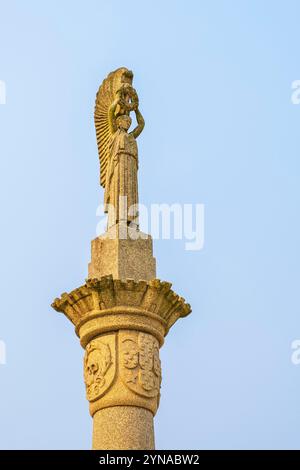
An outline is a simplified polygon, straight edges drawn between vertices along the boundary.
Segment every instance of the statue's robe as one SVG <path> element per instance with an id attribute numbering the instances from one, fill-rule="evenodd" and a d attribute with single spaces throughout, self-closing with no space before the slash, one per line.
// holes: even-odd
<path id="1" fill-rule="evenodd" d="M 122 129 L 118 129 L 111 138 L 109 163 L 106 176 L 104 200 L 105 206 L 105 210 L 108 214 L 108 227 L 123 221 L 127 223 L 134 223 L 138 226 L 138 185 L 137 181 L 138 159 L 138 150 L 136 141 L 132 133 L 128 133 Z"/>

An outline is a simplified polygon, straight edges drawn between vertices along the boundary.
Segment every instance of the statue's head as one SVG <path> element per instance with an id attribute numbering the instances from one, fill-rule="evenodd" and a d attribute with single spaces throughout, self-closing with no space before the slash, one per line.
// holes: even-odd
<path id="1" fill-rule="evenodd" d="M 116 120 L 117 127 L 120 129 L 124 129 L 126 131 L 130 128 L 132 121 L 131 117 L 127 115 L 120 115 L 122 116 L 118 116 Z"/>

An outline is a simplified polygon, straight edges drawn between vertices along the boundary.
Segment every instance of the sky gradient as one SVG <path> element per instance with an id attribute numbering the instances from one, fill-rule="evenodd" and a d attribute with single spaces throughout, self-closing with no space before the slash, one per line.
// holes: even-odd
<path id="1" fill-rule="evenodd" d="M 299 299 L 300 263 L 299 234 L 299 133 L 300 107 L 291 103 L 292 82 L 299 79 L 300 5 L 298 1 L 257 0 L 119 1 L 0 1 L 0 79 L 6 83 L 6 105 L 0 105 L 0 184 L 2 213 L 0 282 L 2 287 L 0 326 L 0 338 L 6 345 L 6 365 L 0 365 L 0 449 L 87 449 L 91 447 L 91 420 L 85 395 L 82 368 L 83 353 L 70 322 L 49 307 L 54 298 L 83 284 L 90 256 L 90 242 L 96 235 L 96 210 L 104 195 L 98 184 L 98 160 L 93 118 L 95 93 L 107 73 L 123 65 L 133 70 L 146 127 L 139 139 L 139 200 L 148 206 L 152 203 L 205 204 L 205 243 L 202 251 L 186 251 L 184 240 L 156 240 L 154 246 L 159 279 L 171 281 L 175 290 L 192 305 L 193 313 L 173 327 L 161 352 L 163 375 L 161 404 L 155 420 L 157 449 L 207 449 L 300 448 L 299 411 L 300 367 L 291 363 L 291 341 L 300 338 Z"/>

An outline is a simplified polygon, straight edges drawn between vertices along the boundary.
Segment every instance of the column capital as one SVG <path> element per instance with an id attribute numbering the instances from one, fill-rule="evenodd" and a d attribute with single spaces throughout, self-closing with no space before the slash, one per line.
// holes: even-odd
<path id="1" fill-rule="evenodd" d="M 131 329 L 146 332 L 156 337 L 161 347 L 167 333 L 171 327 L 179 318 L 187 316 L 191 311 L 190 305 L 186 303 L 184 299 L 176 294 L 171 288 L 171 283 L 156 279 L 148 281 L 121 280 L 115 279 L 111 276 L 104 276 L 99 279 L 87 279 L 84 285 L 68 293 L 64 293 L 52 303 L 52 307 L 56 310 L 65 314 L 70 321 L 74 324 L 76 333 L 80 337 L 81 345 L 85 348 L 89 341 L 101 334 L 122 329 Z"/>

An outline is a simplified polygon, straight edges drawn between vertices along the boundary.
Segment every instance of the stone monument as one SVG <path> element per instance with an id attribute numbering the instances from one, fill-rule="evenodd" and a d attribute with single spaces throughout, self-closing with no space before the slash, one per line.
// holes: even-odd
<path id="1" fill-rule="evenodd" d="M 106 232 L 91 242 L 91 259 L 85 284 L 69 293 L 64 293 L 52 303 L 54 309 L 65 314 L 74 325 L 84 351 L 84 378 L 90 413 L 93 418 L 93 449 L 155 449 L 153 420 L 160 401 L 161 369 L 159 351 L 170 328 L 179 318 L 187 316 L 191 310 L 184 300 L 171 290 L 171 284 L 156 279 L 156 267 L 151 237 L 139 231 L 138 196 L 138 150 L 136 140 L 144 128 L 144 120 L 140 111 L 138 95 L 132 84 L 134 73 L 123 67 L 109 74 L 98 90 L 94 114 L 100 166 L 100 183 L 104 189 L 104 202 L 108 220 Z M 137 126 L 131 131 L 131 113 L 135 114 Z"/>

